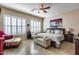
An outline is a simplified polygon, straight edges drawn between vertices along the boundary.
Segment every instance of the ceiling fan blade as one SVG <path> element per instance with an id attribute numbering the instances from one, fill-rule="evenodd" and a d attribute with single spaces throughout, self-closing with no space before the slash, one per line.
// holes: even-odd
<path id="1" fill-rule="evenodd" d="M 43 10 L 43 12 L 47 13 L 47 11 Z"/>
<path id="2" fill-rule="evenodd" d="M 50 9 L 50 6 L 46 7 L 42 9 Z"/>

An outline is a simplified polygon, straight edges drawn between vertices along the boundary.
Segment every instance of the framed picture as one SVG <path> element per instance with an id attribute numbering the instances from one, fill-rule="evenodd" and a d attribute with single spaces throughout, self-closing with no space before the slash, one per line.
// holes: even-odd
<path id="1" fill-rule="evenodd" d="M 62 27 L 62 18 L 60 18 L 58 19 L 50 20 L 50 27 Z"/>

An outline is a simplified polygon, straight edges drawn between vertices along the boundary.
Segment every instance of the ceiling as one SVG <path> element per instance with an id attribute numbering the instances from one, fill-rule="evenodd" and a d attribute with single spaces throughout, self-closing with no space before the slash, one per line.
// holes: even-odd
<path id="1" fill-rule="evenodd" d="M 79 4 L 77 3 L 46 3 L 45 6 L 50 5 L 52 7 L 46 11 L 49 11 L 46 13 L 38 13 L 38 11 L 30 11 L 34 8 L 39 8 L 40 7 L 40 3 L 0 3 L 0 7 L 1 6 L 9 8 L 23 12 L 37 16 L 42 17 L 52 17 L 50 16 L 54 15 L 67 12 L 77 9 L 79 9 Z"/>

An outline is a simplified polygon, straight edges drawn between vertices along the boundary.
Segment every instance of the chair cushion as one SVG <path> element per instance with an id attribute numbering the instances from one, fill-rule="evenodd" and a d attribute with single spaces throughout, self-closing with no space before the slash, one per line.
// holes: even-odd
<path id="1" fill-rule="evenodd" d="M 13 37 L 13 35 L 3 35 L 5 39 L 6 40 L 14 38 Z"/>

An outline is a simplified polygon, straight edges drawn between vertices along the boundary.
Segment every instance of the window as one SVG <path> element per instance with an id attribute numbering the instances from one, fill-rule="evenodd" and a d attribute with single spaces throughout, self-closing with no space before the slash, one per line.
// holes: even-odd
<path id="1" fill-rule="evenodd" d="M 12 26 L 12 34 L 16 34 L 16 17 L 12 17 L 12 20 L 10 25 Z"/>
<path id="2" fill-rule="evenodd" d="M 22 30 L 21 27 L 22 29 L 21 24 L 22 26 L 21 22 L 21 18 L 18 18 L 17 21 L 17 27 L 18 25 L 17 30 L 18 34 L 20 34 Z"/>
<path id="3" fill-rule="evenodd" d="M 41 31 L 41 24 L 40 23 L 42 22 L 39 21 L 31 20 L 31 32 L 36 33 Z"/>
<path id="4" fill-rule="evenodd" d="M 14 16 L 5 15 L 4 18 L 4 30 L 6 34 L 21 34 L 25 33 L 26 23 L 26 19 L 24 18 L 22 18 Z"/>
<path id="5" fill-rule="evenodd" d="M 4 20 L 5 19 L 4 25 L 5 27 L 4 26 L 5 32 L 6 33 L 11 34 L 11 27 L 10 29 L 11 25 L 10 26 L 11 23 L 10 18 L 11 20 L 10 16 L 5 16 Z"/>
<path id="6" fill-rule="evenodd" d="M 25 19 L 22 19 L 22 32 L 24 33 L 26 30 L 26 26 L 25 28 L 26 24 Z"/>

